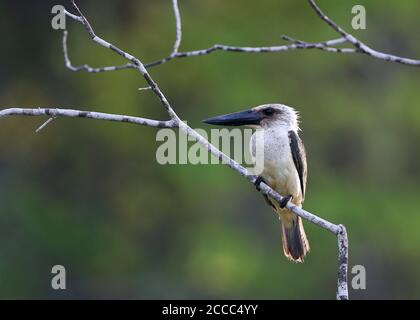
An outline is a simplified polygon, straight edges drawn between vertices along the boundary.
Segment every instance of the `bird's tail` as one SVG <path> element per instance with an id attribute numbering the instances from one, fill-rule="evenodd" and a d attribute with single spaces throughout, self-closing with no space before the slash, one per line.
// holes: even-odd
<path id="1" fill-rule="evenodd" d="M 301 217 L 294 215 L 290 221 L 286 221 L 282 222 L 282 236 L 283 250 L 286 257 L 290 260 L 296 262 L 303 262 L 304 258 L 306 254 L 310 250 L 309 243 L 306 236 Z"/>

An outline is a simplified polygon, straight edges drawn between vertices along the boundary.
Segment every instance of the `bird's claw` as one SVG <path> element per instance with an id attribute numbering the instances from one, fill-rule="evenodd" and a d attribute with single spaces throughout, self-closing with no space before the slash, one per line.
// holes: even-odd
<path id="1" fill-rule="evenodd" d="M 293 199 L 293 196 L 292 195 L 288 195 L 288 196 L 283 197 L 281 201 L 280 202 L 280 208 L 283 209 L 287 206 L 288 202 Z"/>
<path id="2" fill-rule="evenodd" d="M 255 181 L 254 184 L 258 192 L 259 191 L 261 190 L 260 188 L 260 184 L 263 182 L 265 182 L 263 178 L 260 176 L 258 176 Z"/>

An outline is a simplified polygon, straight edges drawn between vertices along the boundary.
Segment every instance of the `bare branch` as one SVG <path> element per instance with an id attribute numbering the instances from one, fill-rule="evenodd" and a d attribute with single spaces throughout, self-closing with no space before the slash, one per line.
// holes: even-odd
<path id="1" fill-rule="evenodd" d="M 83 22 L 81 17 L 73 14 L 69 12 L 65 9 L 64 8 L 64 13 L 69 17 L 77 21 L 82 23 Z"/>
<path id="2" fill-rule="evenodd" d="M 90 67 L 90 66 L 86 64 L 81 66 L 76 67 L 72 65 L 71 61 L 68 54 L 67 42 L 68 32 L 67 30 L 64 30 L 63 33 L 62 43 L 63 47 L 63 51 L 65 62 L 65 66 L 70 70 L 74 72 L 84 71 L 92 73 L 98 73 L 112 71 L 122 70 L 130 68 L 135 68 L 135 65 L 131 63 L 119 66 L 111 66 L 96 68 Z"/>
<path id="3" fill-rule="evenodd" d="M 106 41 L 96 35 L 93 29 L 88 21 L 82 13 L 76 4 L 74 0 L 71 0 L 72 3 L 82 20 L 81 22 L 92 39 L 94 41 L 102 46 L 111 50 L 117 53 L 117 54 L 130 61 L 143 76 L 151 88 L 152 91 L 156 94 L 160 101 L 163 106 L 170 116 L 174 121 L 179 122 L 180 120 L 170 105 L 167 99 L 157 84 L 152 78 L 141 61 L 137 58 Z"/>
<path id="4" fill-rule="evenodd" d="M 337 300 L 348 300 L 348 286 L 347 282 L 348 266 L 348 239 L 346 229 L 343 225 L 339 225 L 339 230 L 337 234 L 338 240 L 339 253 L 338 264 L 338 281 Z"/>
<path id="5" fill-rule="evenodd" d="M 315 11 L 318 15 L 324 21 L 332 28 L 337 32 L 343 37 L 347 39 L 349 42 L 352 37 L 349 37 L 349 34 L 341 28 L 334 22 L 325 15 L 320 8 L 316 5 L 314 0 L 308 0 L 310 5 Z"/>
<path id="6" fill-rule="evenodd" d="M 172 128 L 176 126 L 176 124 L 173 120 L 165 121 L 154 120 L 150 119 L 130 116 L 123 115 L 89 111 L 85 111 L 73 109 L 63 109 L 51 107 L 45 108 L 27 108 L 13 107 L 0 110 L 0 118 L 11 116 L 50 116 L 50 119 L 59 117 L 59 116 L 76 118 L 74 117 L 111 121 L 130 123 L 152 127 L 167 128 Z M 49 123 L 45 123 L 37 130 L 40 130 Z"/>
<path id="7" fill-rule="evenodd" d="M 295 39 L 285 35 L 284 34 L 281 38 L 287 41 L 294 43 L 302 49 L 309 49 L 313 48 L 322 50 L 330 52 L 343 53 L 355 53 L 357 49 L 351 48 L 337 48 L 333 46 L 338 45 L 348 42 L 346 38 L 340 38 L 323 42 L 313 43 L 307 42 L 300 40 Z"/>
<path id="8" fill-rule="evenodd" d="M 311 6 L 322 20 L 342 36 L 341 38 L 329 41 L 312 43 L 293 39 L 287 36 L 283 36 L 282 38 L 287 41 L 292 41 L 292 45 L 257 47 L 230 46 L 226 45 L 216 44 L 206 49 L 183 52 L 178 52 L 162 59 L 151 62 L 145 65 L 147 67 L 151 67 L 166 63 L 176 58 L 180 58 L 205 55 L 218 51 L 222 51 L 248 53 L 271 53 L 302 49 L 318 49 L 329 52 L 336 53 L 359 53 L 366 54 L 374 58 L 407 65 L 420 66 L 420 60 L 416 60 L 380 52 L 371 48 L 340 27 L 323 13 L 321 9 L 315 4 L 314 0 L 308 0 Z M 338 48 L 333 46 L 346 43 L 350 43 L 354 48 Z"/>
<path id="9" fill-rule="evenodd" d="M 174 43 L 173 50 L 171 56 L 176 54 L 178 51 L 181 43 L 182 33 L 181 18 L 177 0 L 172 0 L 173 6 L 173 10 L 176 22 L 176 39 Z"/>
<path id="10" fill-rule="evenodd" d="M 168 62 L 176 58 L 186 58 L 190 57 L 197 56 L 207 55 L 217 51 L 233 52 L 240 53 L 274 53 L 294 50 L 305 49 L 318 49 L 323 48 L 323 50 L 330 51 L 328 46 L 324 46 L 326 42 L 310 43 L 295 43 L 287 45 L 273 46 L 256 47 L 248 46 L 247 47 L 241 46 L 231 46 L 219 44 L 216 44 L 208 48 L 192 51 L 182 52 L 178 52 L 177 54 L 169 56 L 159 60 L 153 61 L 144 65 L 148 68 L 163 64 Z M 337 49 L 333 51 L 338 53 L 338 48 L 329 48 L 332 49 Z M 354 52 L 353 48 L 351 52 Z"/>
<path id="11" fill-rule="evenodd" d="M 325 22 L 334 30 L 347 40 L 348 43 L 352 44 L 355 48 L 353 52 L 358 53 L 366 54 L 374 58 L 396 63 L 414 66 L 420 66 L 420 60 L 416 60 L 385 53 L 380 52 L 375 50 L 371 48 L 343 29 L 327 16 L 323 12 L 317 5 L 314 0 L 308 0 L 310 5 L 321 19 Z M 342 52 L 341 50 L 336 52 Z"/>
<path id="12" fill-rule="evenodd" d="M 205 49 L 195 50 L 191 51 L 179 52 L 179 47 L 181 43 L 182 34 L 181 23 L 181 18 L 177 0 L 172 0 L 174 14 L 176 22 L 176 39 L 174 44 L 172 53 L 167 57 L 144 64 L 145 69 L 166 63 L 174 59 L 206 55 L 219 51 L 243 53 L 272 53 L 304 49 L 316 49 L 333 53 L 359 53 L 368 55 L 375 58 L 391 62 L 414 66 L 420 66 L 420 60 L 401 57 L 394 55 L 380 52 L 373 49 L 368 46 L 343 29 L 323 13 L 323 12 L 316 4 L 314 0 L 308 0 L 310 5 L 321 19 L 342 36 L 341 38 L 322 42 L 308 42 L 291 38 L 287 36 L 282 36 L 283 39 L 293 43 L 290 45 L 255 47 L 249 46 L 233 46 L 217 44 Z M 136 68 L 136 65 L 132 63 L 120 66 L 114 66 L 98 68 L 93 68 L 86 65 L 75 67 L 71 65 L 67 52 L 66 44 L 63 36 L 63 49 L 65 53 L 66 66 L 73 71 L 85 71 L 95 73 L 121 70 L 125 69 Z M 86 20 L 83 16 L 78 16 L 65 11 L 67 15 L 76 21 L 84 24 Z M 354 48 L 339 48 L 335 47 L 336 45 L 350 43 Z M 88 25 L 87 29 L 91 36 L 94 35 L 92 28 Z"/>

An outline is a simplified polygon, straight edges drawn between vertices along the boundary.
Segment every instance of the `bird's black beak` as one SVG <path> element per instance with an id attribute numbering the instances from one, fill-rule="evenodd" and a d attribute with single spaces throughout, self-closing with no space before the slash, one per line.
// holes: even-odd
<path id="1" fill-rule="evenodd" d="M 215 125 L 233 126 L 252 125 L 258 125 L 263 118 L 260 112 L 252 110 L 243 111 L 224 115 L 218 116 L 203 120 L 204 123 Z"/>

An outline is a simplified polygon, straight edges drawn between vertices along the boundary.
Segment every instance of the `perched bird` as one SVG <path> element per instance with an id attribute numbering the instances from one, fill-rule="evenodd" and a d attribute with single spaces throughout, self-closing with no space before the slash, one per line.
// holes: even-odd
<path id="1" fill-rule="evenodd" d="M 261 182 L 265 183 L 284 197 L 282 203 L 278 203 L 275 199 L 264 195 L 269 204 L 279 216 L 282 227 L 282 240 L 284 253 L 287 258 L 296 262 L 303 262 L 305 256 L 309 249 L 309 244 L 303 226 L 302 219 L 285 207 L 290 200 L 295 205 L 301 208 L 304 200 L 307 176 L 307 166 L 305 149 L 303 143 L 298 134 L 299 129 L 297 112 L 291 107 L 280 104 L 265 104 L 253 108 L 249 110 L 218 116 L 204 120 L 208 124 L 228 126 L 246 126 L 264 130 L 264 166 L 261 174 L 256 181 L 257 190 Z M 255 132 L 250 141 L 250 151 L 255 157 Z"/>

